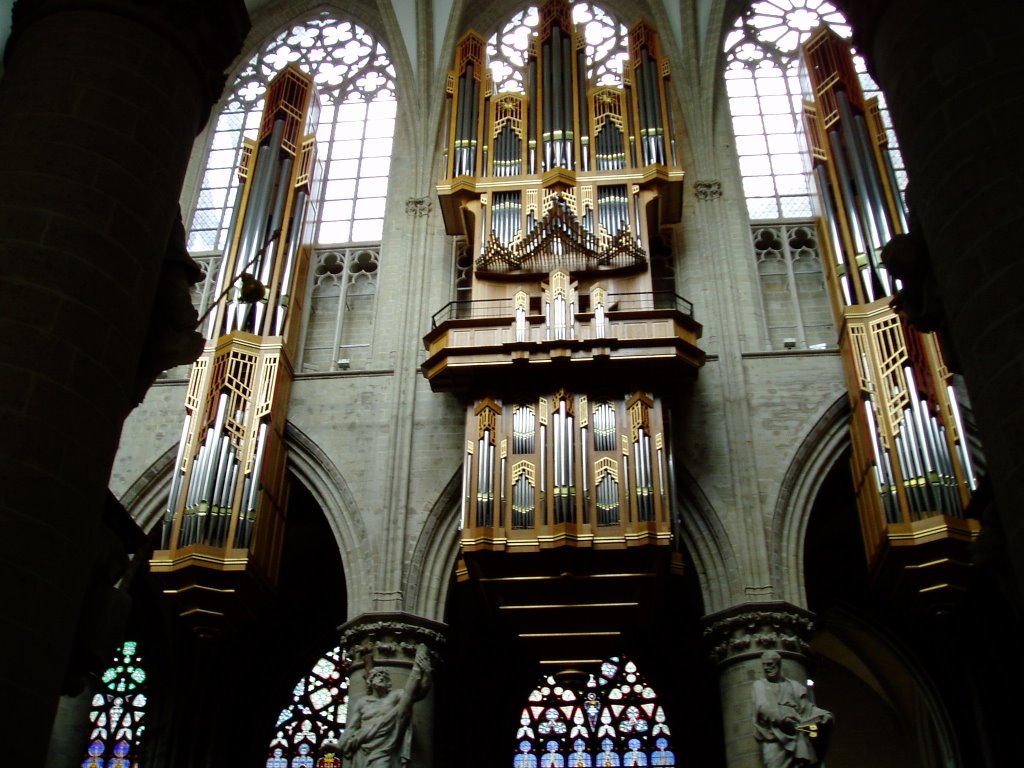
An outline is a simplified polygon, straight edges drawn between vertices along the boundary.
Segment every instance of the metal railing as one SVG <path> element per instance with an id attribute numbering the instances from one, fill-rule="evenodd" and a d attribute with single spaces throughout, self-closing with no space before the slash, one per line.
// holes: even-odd
<path id="1" fill-rule="evenodd" d="M 610 293 L 606 295 L 604 305 L 606 313 L 646 311 L 661 309 L 675 310 L 689 317 L 693 318 L 693 303 L 670 291 L 649 292 Z M 515 307 L 513 298 L 480 300 L 460 300 L 449 302 L 432 316 L 432 329 L 450 320 L 478 320 L 506 318 L 511 324 L 515 318 Z M 576 315 L 592 312 L 595 308 L 577 305 Z M 584 293 L 580 293 L 579 298 L 590 298 Z M 541 316 L 541 313 L 534 313 L 530 316 Z"/>

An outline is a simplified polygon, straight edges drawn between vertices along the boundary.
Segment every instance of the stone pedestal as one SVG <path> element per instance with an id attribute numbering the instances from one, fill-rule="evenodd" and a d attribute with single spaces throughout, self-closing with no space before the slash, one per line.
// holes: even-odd
<path id="1" fill-rule="evenodd" d="M 440 659 L 439 653 L 444 644 L 445 625 L 405 613 L 366 613 L 341 626 L 341 646 L 350 660 L 349 709 L 349 723 L 346 734 L 353 728 L 353 712 L 362 706 L 360 700 L 374 695 L 368 688 L 367 679 L 372 670 L 383 669 L 387 671 L 393 691 L 409 690 L 410 676 L 416 673 L 421 689 L 425 681 L 429 686 L 422 697 L 412 705 L 408 727 L 411 732 L 409 764 L 418 768 L 429 768 L 433 765 L 434 747 L 434 683 Z M 414 666 L 420 666 L 417 657 L 423 658 L 425 648 L 428 668 L 414 672 Z M 392 754 L 392 764 L 397 768 L 403 764 L 400 754 Z"/>
<path id="2" fill-rule="evenodd" d="M 763 768 L 760 746 L 754 737 L 752 697 L 754 681 L 763 677 L 761 655 L 766 651 L 776 651 L 782 656 L 782 676 L 802 682 L 807 679 L 806 663 L 807 641 L 813 629 L 810 613 L 784 603 L 757 603 L 743 605 L 705 617 L 707 628 L 704 632 L 712 647 L 712 659 L 719 667 L 726 763 L 730 768 Z"/>

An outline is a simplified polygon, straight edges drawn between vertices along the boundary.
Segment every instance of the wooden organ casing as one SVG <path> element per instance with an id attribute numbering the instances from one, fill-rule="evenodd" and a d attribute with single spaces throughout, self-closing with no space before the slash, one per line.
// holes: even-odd
<path id="1" fill-rule="evenodd" d="M 669 69 L 655 32 L 642 22 L 622 34 L 621 74 L 600 81 L 565 0 L 550 0 L 541 7 L 520 75 L 521 89 L 494 83 L 483 38 L 471 31 L 460 41 L 447 83 L 446 147 L 437 189 L 446 230 L 464 241 L 474 263 L 468 291 L 436 313 L 424 341 L 428 355 L 421 369 L 435 391 L 454 392 L 464 401 L 466 414 L 461 501 L 461 577 L 481 581 L 549 665 L 614 651 L 621 627 L 636 619 L 637 592 L 654 586 L 680 560 L 674 544 L 671 407 L 680 382 L 694 378 L 704 359 L 692 306 L 672 290 L 655 292 L 650 255 L 653 242 L 671 242 L 669 226 L 680 221 L 684 172 L 678 163 L 668 91 Z M 572 606 L 572 632 L 551 628 L 554 606 Z"/>
<path id="2" fill-rule="evenodd" d="M 256 141 L 246 140 L 238 173 L 239 187 L 227 248 L 220 263 L 216 294 L 205 328 L 208 340 L 203 353 L 192 367 L 185 403 L 186 414 L 158 549 L 149 564 L 168 594 L 174 595 L 180 615 L 195 623 L 215 622 L 228 613 L 242 609 L 276 582 L 287 500 L 286 454 L 283 436 L 308 271 L 308 210 L 316 182 L 315 141 L 318 105 L 312 78 L 290 64 L 271 81 Z"/>
<path id="3" fill-rule="evenodd" d="M 893 236 L 907 232 L 907 220 L 888 149 L 888 139 L 876 99 L 865 99 L 855 69 L 849 44 L 825 26 L 814 33 L 803 46 L 803 65 L 811 91 L 805 104 L 805 120 L 822 211 L 820 242 L 824 244 L 827 284 L 841 329 L 840 344 L 846 369 L 851 409 L 851 464 L 868 565 L 876 585 L 928 610 L 941 610 L 962 591 L 969 557 L 966 546 L 980 533 L 980 523 L 965 513 L 976 481 L 952 380 L 935 333 L 922 333 L 890 306 L 899 286 L 881 259 L 882 248 Z"/>

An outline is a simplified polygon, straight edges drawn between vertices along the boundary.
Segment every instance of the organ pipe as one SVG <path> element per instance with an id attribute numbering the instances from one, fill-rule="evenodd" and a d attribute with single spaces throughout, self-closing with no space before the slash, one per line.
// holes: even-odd
<path id="1" fill-rule="evenodd" d="M 618 24 L 593 61 L 584 28 L 574 26 L 568 2 L 549 0 L 539 8 L 537 30 L 523 50 L 522 71 L 498 84 L 491 73 L 507 70 L 509 58 L 492 71 L 483 38 L 471 32 L 460 40 L 446 86 L 448 101 L 445 164 L 438 190 L 447 231 L 465 235 L 473 254 L 472 297 L 509 310 L 493 322 L 468 314 L 459 319 L 471 340 L 476 334 L 494 368 L 466 387 L 467 408 L 462 541 L 465 549 L 539 548 L 594 541 L 605 547 L 667 542 L 671 535 L 669 459 L 661 431 L 662 401 L 644 392 L 648 417 L 635 444 L 627 433 L 629 400 L 645 386 L 650 363 L 641 349 L 632 375 L 619 380 L 610 368 L 589 378 L 577 362 L 594 339 L 604 339 L 600 356 L 620 354 L 621 311 L 612 292 L 642 296 L 628 311 L 641 313 L 656 305 L 647 255 L 649 222 L 658 228 L 679 220 L 683 169 L 674 166 L 668 93 L 669 69 L 654 30 L 641 22 L 629 30 Z M 557 351 L 562 357 L 523 387 L 496 376 L 510 350 L 533 371 L 533 349 Z M 478 419 L 485 403 L 496 411 L 490 431 L 483 432 Z M 629 381 L 637 391 L 621 392 L 621 381 Z M 615 73 L 610 62 L 622 62 L 621 73 Z M 578 371 L 562 380 L 559 372 Z"/>
<path id="2" fill-rule="evenodd" d="M 962 521 L 975 481 L 949 373 L 934 335 L 920 332 L 890 307 L 896 284 L 881 260 L 881 249 L 892 236 L 906 232 L 906 219 L 888 155 L 887 139 L 877 120 L 877 102 L 864 99 L 847 43 L 825 27 L 812 34 L 803 48 L 803 60 L 810 89 L 805 116 L 811 141 L 814 177 L 820 193 L 827 235 L 820 239 L 831 255 L 827 278 L 843 329 L 840 343 L 847 368 L 852 410 L 853 471 L 856 478 L 873 478 L 873 482 L 858 485 L 858 502 L 869 560 L 876 568 L 891 542 L 918 544 L 912 525 L 940 517 L 944 522 L 930 522 L 930 530 L 955 539 L 971 539 L 979 528 Z M 919 543 L 938 540 L 936 535 Z"/>
<path id="3" fill-rule="evenodd" d="M 150 563 L 154 573 L 165 575 L 175 593 L 218 577 L 212 572 L 253 574 L 261 584 L 275 579 L 287 493 L 282 435 L 298 332 L 297 323 L 289 323 L 289 310 L 302 306 L 308 256 L 303 246 L 306 213 L 315 177 L 315 134 L 318 106 L 311 78 L 291 64 L 270 83 L 257 140 L 245 144 L 230 232 L 218 275 L 218 296 L 206 328 L 211 335 L 189 378 L 185 416 L 160 544 Z M 217 589 L 191 590 L 195 594 L 232 593 L 216 581 Z"/>

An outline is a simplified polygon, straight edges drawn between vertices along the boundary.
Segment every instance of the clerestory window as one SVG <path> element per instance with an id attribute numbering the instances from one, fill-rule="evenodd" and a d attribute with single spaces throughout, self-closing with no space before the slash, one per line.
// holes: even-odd
<path id="1" fill-rule="evenodd" d="M 850 38 L 853 30 L 831 0 L 753 0 L 725 38 L 726 67 L 725 76 L 748 212 L 751 220 L 808 219 L 815 213 L 813 184 L 809 172 L 809 156 L 803 129 L 802 115 L 804 98 L 800 78 L 800 46 L 820 25 L 828 25 L 842 38 Z M 869 76 L 862 56 L 855 56 L 855 64 L 866 97 L 878 96 L 883 118 L 889 133 L 889 149 L 900 190 L 905 191 L 906 176 L 881 91 Z"/>
<path id="2" fill-rule="evenodd" d="M 194 253 L 224 250 L 238 187 L 235 174 L 240 162 L 243 136 L 253 138 L 257 130 L 269 81 L 291 61 L 313 75 L 320 101 L 317 157 L 321 170 L 320 190 L 315 205 L 315 244 L 323 246 L 354 242 L 373 242 L 381 239 L 397 105 L 395 70 L 384 47 L 359 25 L 324 14 L 287 28 L 255 53 L 231 87 L 226 102 L 216 122 L 211 149 L 189 233 L 188 248 Z"/>

